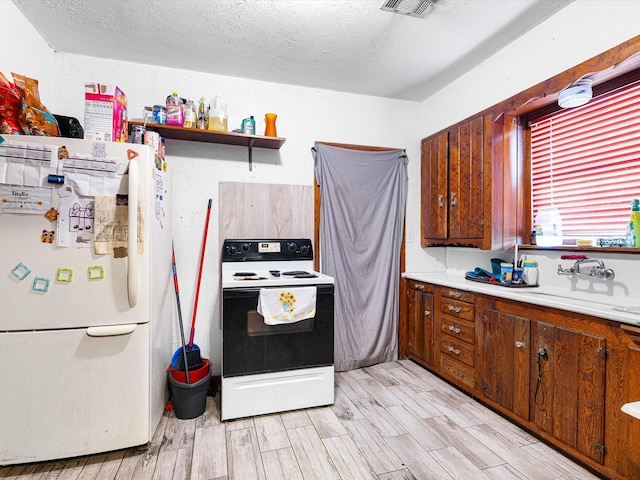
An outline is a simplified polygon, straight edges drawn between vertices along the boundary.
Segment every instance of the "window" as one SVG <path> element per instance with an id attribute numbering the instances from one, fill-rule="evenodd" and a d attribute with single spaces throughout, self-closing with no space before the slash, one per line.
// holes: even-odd
<path id="1" fill-rule="evenodd" d="M 532 212 L 535 217 L 540 208 L 551 206 L 558 208 L 562 219 L 563 234 L 565 238 L 625 238 L 629 220 L 631 199 L 640 197 L 640 81 L 598 96 L 584 106 L 571 109 L 563 109 L 539 118 L 530 117 L 532 196 Z"/>

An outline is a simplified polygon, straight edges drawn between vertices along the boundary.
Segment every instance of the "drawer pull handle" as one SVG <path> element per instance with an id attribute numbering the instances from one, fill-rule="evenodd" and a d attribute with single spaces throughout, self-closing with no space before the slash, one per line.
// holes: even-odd
<path id="1" fill-rule="evenodd" d="M 448 351 L 454 353 L 455 355 L 459 355 L 460 354 L 460 350 L 459 349 L 455 349 L 453 346 L 449 346 L 448 349 Z"/>
<path id="2" fill-rule="evenodd" d="M 444 206 L 443 201 L 443 196 L 444 195 L 440 194 L 438 196 L 438 207 L 442 208 Z"/>
<path id="3" fill-rule="evenodd" d="M 462 295 L 460 294 L 462 293 L 454 291 L 450 290 L 449 292 L 449 296 L 458 298 Z"/>
<path id="4" fill-rule="evenodd" d="M 522 348 L 524 345 L 525 344 L 521 341 L 517 341 L 516 340 L 515 345 L 518 348 Z"/>
<path id="5" fill-rule="evenodd" d="M 452 326 L 454 325 L 449 325 L 448 330 L 453 332 L 457 334 L 458 333 L 460 333 L 461 329 L 458 327 Z"/>
<path id="6" fill-rule="evenodd" d="M 461 307 L 457 307 L 452 305 L 449 305 L 448 308 L 449 311 L 454 311 L 452 312 L 459 313 L 461 311 Z"/>
<path id="7" fill-rule="evenodd" d="M 420 290 L 424 290 L 424 285 L 422 284 L 415 284 L 415 288 Z"/>
<path id="8" fill-rule="evenodd" d="M 430 311 L 429 310 L 425 310 L 424 313 L 425 317 L 426 316 L 430 315 Z"/>

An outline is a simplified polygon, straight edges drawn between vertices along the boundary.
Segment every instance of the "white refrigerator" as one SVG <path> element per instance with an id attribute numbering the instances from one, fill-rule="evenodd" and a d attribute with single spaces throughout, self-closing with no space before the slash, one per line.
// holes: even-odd
<path id="1" fill-rule="evenodd" d="M 150 146 L 48 137 L 4 136 L 0 137 L 0 466 L 71 457 L 148 444 L 161 418 L 166 400 L 166 368 L 171 358 L 172 314 L 175 300 L 171 267 L 171 172 Z"/>

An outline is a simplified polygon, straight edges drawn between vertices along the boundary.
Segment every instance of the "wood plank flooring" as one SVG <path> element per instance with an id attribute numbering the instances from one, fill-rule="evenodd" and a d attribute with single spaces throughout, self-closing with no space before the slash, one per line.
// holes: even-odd
<path id="1" fill-rule="evenodd" d="M 335 405 L 256 417 L 221 423 L 219 419 L 219 395 L 207 399 L 207 410 L 201 417 L 191 420 L 178 420 L 171 412 L 164 415 L 154 437 L 146 449 L 129 449 L 65 460 L 0 468 L 0 479 L 41 480 L 185 480 L 332 480 L 453 480 L 594 480 L 598 478 L 525 432 L 410 361 L 402 360 L 336 374 Z"/>

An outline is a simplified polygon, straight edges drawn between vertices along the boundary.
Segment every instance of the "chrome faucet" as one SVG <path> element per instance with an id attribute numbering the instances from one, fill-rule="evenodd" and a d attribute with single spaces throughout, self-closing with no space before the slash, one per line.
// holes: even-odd
<path id="1" fill-rule="evenodd" d="M 609 268 L 606 268 L 603 261 L 599 259 L 589 258 L 577 258 L 573 266 L 569 268 L 564 268 L 559 263 L 557 271 L 558 275 L 576 275 L 593 277 L 611 280 L 615 278 L 615 274 L 613 270 Z M 583 269 L 582 266 L 588 265 L 591 264 L 591 269 Z M 565 256 L 560 258 L 565 259 Z"/>

